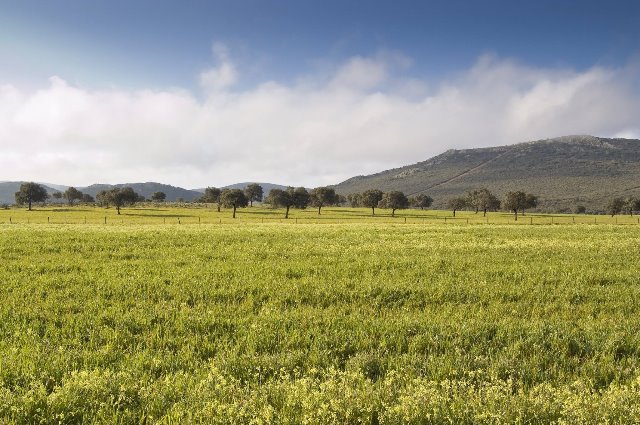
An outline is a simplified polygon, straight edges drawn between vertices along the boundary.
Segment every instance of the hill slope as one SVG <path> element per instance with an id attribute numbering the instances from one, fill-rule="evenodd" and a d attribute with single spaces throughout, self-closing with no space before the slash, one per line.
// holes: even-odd
<path id="1" fill-rule="evenodd" d="M 400 190 L 409 195 L 424 193 L 434 197 L 434 207 L 443 207 L 449 197 L 460 195 L 469 190 L 486 187 L 500 197 L 510 190 L 523 190 L 540 196 L 540 209 L 560 211 L 581 204 L 593 209 L 602 209 L 609 199 L 615 196 L 640 196 L 640 140 L 628 139 L 611 139 L 588 136 L 567 136 L 557 138 L 490 148 L 451 150 L 423 162 L 366 176 L 353 177 L 335 186 L 337 192 L 344 194 L 359 192 L 375 187 L 384 191 Z"/>
<path id="2" fill-rule="evenodd" d="M 108 190 L 115 187 L 123 187 L 128 186 L 132 187 L 135 192 L 149 199 L 154 192 L 165 192 L 167 201 L 175 201 L 179 198 L 190 201 L 197 197 L 202 196 L 199 192 L 169 185 L 153 182 L 146 182 L 144 183 L 130 183 L 113 185 L 105 184 L 94 184 L 87 187 L 79 187 L 78 189 L 84 193 L 87 193 L 95 197 L 96 194 L 102 190 Z"/>
<path id="3" fill-rule="evenodd" d="M 26 182 L 19 181 L 17 182 L 8 181 L 0 182 L 0 204 L 11 204 L 15 203 L 15 194 L 19 189 L 21 184 Z M 50 195 L 59 190 L 57 189 L 43 184 L 43 186 Z"/>

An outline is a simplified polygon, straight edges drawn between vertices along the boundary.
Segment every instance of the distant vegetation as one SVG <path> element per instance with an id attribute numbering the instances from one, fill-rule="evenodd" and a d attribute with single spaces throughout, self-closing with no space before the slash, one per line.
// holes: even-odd
<path id="1" fill-rule="evenodd" d="M 434 198 L 433 207 L 437 209 L 449 208 L 449 200 L 480 188 L 487 188 L 503 201 L 508 192 L 524 191 L 535 194 L 538 198 L 537 210 L 548 212 L 571 212 L 578 206 L 585 206 L 587 211 L 606 213 L 609 201 L 616 197 L 629 197 L 640 198 L 640 140 L 611 139 L 588 136 L 570 136 L 552 139 L 491 148 L 451 150 L 422 162 L 365 176 L 354 177 L 334 186 L 337 193 L 347 196 L 371 189 L 378 189 L 384 192 L 401 191 L 411 198 L 424 193 Z"/>

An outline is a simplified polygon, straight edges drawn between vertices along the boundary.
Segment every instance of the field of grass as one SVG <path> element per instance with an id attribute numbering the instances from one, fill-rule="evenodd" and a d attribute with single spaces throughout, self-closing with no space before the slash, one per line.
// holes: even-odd
<path id="1" fill-rule="evenodd" d="M 44 423 L 395 424 L 458 423 L 640 423 L 640 278 L 639 271 L 640 226 L 590 225 L 465 225 L 456 225 L 409 215 L 445 213 L 404 211 L 411 219 L 365 218 L 365 209 L 326 213 L 322 226 L 301 220 L 314 212 L 297 211 L 298 225 L 280 223 L 270 210 L 249 209 L 233 223 L 228 214 L 199 209 L 123 210 L 125 226 L 100 224 L 104 209 L 80 208 L 69 212 L 0 210 L 0 222 L 18 222 L 0 225 L 0 423 Z M 32 224 L 53 215 L 77 224 Z M 246 219 L 248 214 L 263 214 L 275 220 Z M 347 220 L 348 214 L 362 214 L 362 220 Z M 161 227 L 163 216 L 177 219 Z M 227 226 L 214 222 L 225 215 Z"/>
<path id="2" fill-rule="evenodd" d="M 547 214 L 528 212 L 523 216 L 519 214 L 516 222 L 512 213 L 504 212 L 489 212 L 485 217 L 481 212 L 477 214 L 471 211 L 458 211 L 454 218 L 451 211 L 441 210 L 419 210 L 415 209 L 397 210 L 392 218 L 390 210 L 376 209 L 375 216 L 371 216 L 371 208 L 323 207 L 320 216 L 314 207 L 302 210 L 290 209 L 289 220 L 284 220 L 284 210 L 265 207 L 242 208 L 237 210 L 236 219 L 233 219 L 231 210 L 227 209 L 218 212 L 215 205 L 193 204 L 149 204 L 140 205 L 134 208 L 123 208 L 118 216 L 115 209 L 83 205 L 70 207 L 64 206 L 54 206 L 36 207 L 30 212 L 23 207 L 15 207 L 8 209 L 0 209 L 0 224 L 16 223 L 21 224 L 103 224 L 111 225 L 126 224 L 223 224 L 244 222 L 261 223 L 272 223 L 277 222 L 293 224 L 365 223 L 452 224 L 517 224 L 521 225 L 574 224 L 640 224 L 640 216 L 620 215 L 613 217 L 607 215 L 563 214 Z"/>

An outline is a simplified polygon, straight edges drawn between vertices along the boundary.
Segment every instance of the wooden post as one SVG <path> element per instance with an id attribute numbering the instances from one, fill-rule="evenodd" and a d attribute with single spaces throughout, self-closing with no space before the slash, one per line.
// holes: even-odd
<path id="1" fill-rule="evenodd" d="M 532 217 L 530 217 L 530 225 L 532 225 Z"/>
<path id="2" fill-rule="evenodd" d="M 405 216 L 404 221 L 405 225 L 407 223 L 407 219 Z"/>
<path id="3" fill-rule="evenodd" d="M 178 220 L 178 224 L 181 224 L 180 219 L 179 217 Z"/>
<path id="4" fill-rule="evenodd" d="M 447 221 L 447 217 L 444 218 L 446 224 Z"/>
<path id="5" fill-rule="evenodd" d="M 50 217 L 47 217 L 47 222 L 50 223 Z"/>
<path id="6" fill-rule="evenodd" d="M 104 223 L 106 226 L 107 222 L 107 218 L 105 215 L 104 219 Z"/>
<path id="7" fill-rule="evenodd" d="M 468 226 L 469 222 L 469 218 L 466 218 L 466 223 Z"/>
<path id="8" fill-rule="evenodd" d="M 198 217 L 198 224 L 201 224 L 201 219 L 202 218 Z"/>

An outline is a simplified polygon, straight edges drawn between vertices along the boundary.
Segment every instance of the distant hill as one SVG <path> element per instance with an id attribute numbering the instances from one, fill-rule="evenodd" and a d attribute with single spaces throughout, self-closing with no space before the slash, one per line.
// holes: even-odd
<path id="1" fill-rule="evenodd" d="M 20 185 L 26 182 L 20 181 L 16 182 L 4 181 L 0 183 L 0 204 L 11 204 L 15 203 L 15 192 L 19 191 Z M 50 195 L 58 191 L 58 189 L 42 184 Z"/>
<path id="2" fill-rule="evenodd" d="M 361 192 L 374 187 L 384 191 L 400 190 L 409 195 L 424 193 L 434 197 L 434 207 L 443 208 L 448 198 L 461 195 L 470 190 L 486 187 L 500 197 L 508 191 L 523 190 L 538 195 L 540 199 L 539 209 L 559 212 L 580 204 L 592 209 L 603 209 L 609 199 L 615 196 L 640 196 L 640 140 L 630 139 L 612 139 L 589 136 L 566 136 L 556 138 L 498 147 L 458 150 L 450 150 L 428 160 L 366 176 L 353 177 L 335 186 L 337 192 L 343 194 Z"/>
<path id="3" fill-rule="evenodd" d="M 124 187 L 128 186 L 132 187 L 134 191 L 148 199 L 151 197 L 154 192 L 165 192 L 167 201 L 175 201 L 179 198 L 189 201 L 202 195 L 201 193 L 194 190 L 190 190 L 165 184 L 153 182 L 146 182 L 144 183 L 129 183 L 112 185 L 108 184 L 94 184 L 87 187 L 78 187 L 77 189 L 85 193 L 87 193 L 95 197 L 96 194 L 102 190 L 108 190 L 115 187 Z"/>
<path id="4" fill-rule="evenodd" d="M 287 186 L 269 183 L 265 183 L 255 182 L 262 186 L 265 197 L 271 189 L 286 189 Z M 241 182 L 243 183 L 238 183 L 222 187 L 222 189 L 239 189 L 244 190 L 249 184 L 253 184 L 254 182 Z M 194 190 L 204 194 L 205 188 L 194 189 Z"/>

